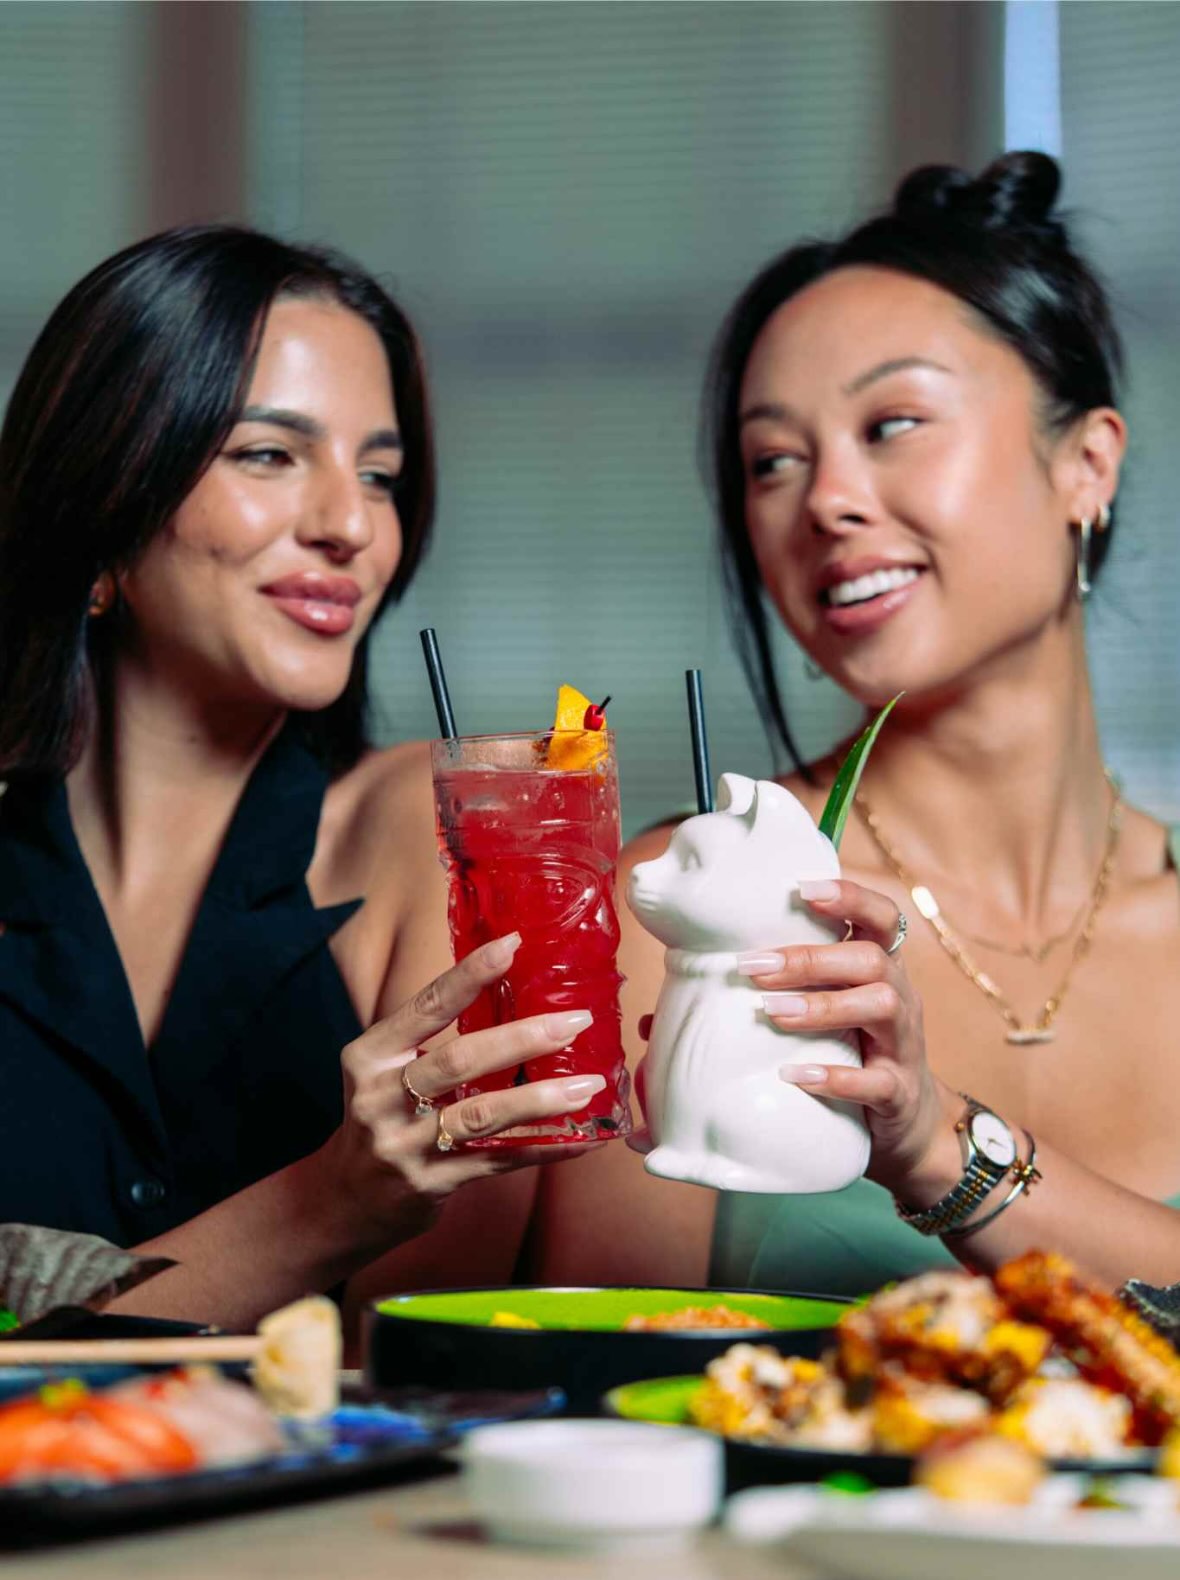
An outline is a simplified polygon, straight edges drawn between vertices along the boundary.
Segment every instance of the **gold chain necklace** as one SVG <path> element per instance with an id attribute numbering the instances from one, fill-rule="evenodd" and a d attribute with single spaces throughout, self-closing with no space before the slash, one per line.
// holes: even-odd
<path id="1" fill-rule="evenodd" d="M 1044 964 L 1050 954 L 1060 945 L 1073 935 L 1091 900 L 1088 896 L 1083 899 L 1066 928 L 1037 946 L 1025 944 L 1013 947 L 960 929 L 964 938 L 969 942 L 992 951 L 1014 958 L 1028 959 L 1039 965 Z"/>
<path id="2" fill-rule="evenodd" d="M 929 922 L 939 941 L 956 966 L 995 1006 L 1007 1026 L 1006 1041 L 1018 1045 L 1044 1044 L 1055 1039 L 1054 1023 L 1075 971 L 1090 950 L 1099 913 L 1106 897 L 1122 825 L 1122 793 L 1107 773 L 1113 794 L 1103 858 L 1092 890 L 1085 919 L 1060 982 L 1044 1003 L 1034 1022 L 1023 1023 L 992 978 L 978 967 L 948 926 L 933 893 L 910 874 L 883 833 L 873 811 L 862 795 L 858 795 L 854 804 L 866 828 L 893 871 L 907 889 L 919 913 Z"/>

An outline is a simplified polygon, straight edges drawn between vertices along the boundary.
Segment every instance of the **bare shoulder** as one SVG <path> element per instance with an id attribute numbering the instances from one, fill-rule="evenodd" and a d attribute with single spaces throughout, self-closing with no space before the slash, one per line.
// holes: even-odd
<path id="1" fill-rule="evenodd" d="M 396 846 L 421 833 L 420 819 L 424 818 L 426 828 L 432 825 L 433 809 L 429 745 L 425 742 L 410 742 L 366 753 L 356 765 L 332 783 L 326 794 L 321 822 L 321 838 L 338 859 L 348 859 L 349 853 L 372 854 Z"/>
<path id="2" fill-rule="evenodd" d="M 1177 886 L 1177 873 L 1173 860 L 1169 826 L 1137 807 L 1126 805 L 1114 879 L 1119 888 L 1113 898 L 1116 910 L 1132 933 L 1144 938 L 1164 937 L 1173 942 L 1180 929 L 1180 897 Z"/>
<path id="3" fill-rule="evenodd" d="M 308 882 L 315 904 L 323 906 L 361 897 L 365 904 L 332 939 L 331 947 L 366 1025 L 379 1013 L 383 985 L 411 924 L 425 916 L 439 918 L 437 946 L 429 960 L 413 962 L 420 973 L 414 986 L 445 967 L 446 882 L 437 856 L 429 744 L 415 741 L 371 752 L 331 784 L 325 796 Z"/>
<path id="4" fill-rule="evenodd" d="M 1144 876 L 1156 875 L 1166 868 L 1169 856 L 1169 842 L 1172 831 L 1171 827 L 1150 813 L 1130 803 L 1124 803 L 1121 841 L 1126 864 L 1129 869 Z"/>
<path id="5" fill-rule="evenodd" d="M 370 917 L 383 896 L 403 895 L 437 863 L 429 747 L 425 742 L 411 742 L 367 753 L 355 766 L 333 782 L 326 793 L 309 881 L 320 905 L 357 895 L 365 896 Z"/>

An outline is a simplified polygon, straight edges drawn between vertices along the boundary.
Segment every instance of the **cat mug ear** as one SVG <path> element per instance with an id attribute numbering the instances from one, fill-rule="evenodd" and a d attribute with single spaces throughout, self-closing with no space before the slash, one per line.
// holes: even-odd
<path id="1" fill-rule="evenodd" d="M 756 782 L 752 779 L 742 775 L 726 772 L 719 777 L 716 795 L 716 807 L 718 811 L 730 812 L 738 817 L 747 813 L 755 800 Z"/>
<path id="2" fill-rule="evenodd" d="M 758 780 L 754 786 L 754 794 L 752 800 L 752 822 L 755 827 L 761 822 L 777 824 L 783 832 L 793 831 L 810 841 L 815 838 L 816 830 L 810 815 L 800 801 L 788 790 L 774 781 Z"/>

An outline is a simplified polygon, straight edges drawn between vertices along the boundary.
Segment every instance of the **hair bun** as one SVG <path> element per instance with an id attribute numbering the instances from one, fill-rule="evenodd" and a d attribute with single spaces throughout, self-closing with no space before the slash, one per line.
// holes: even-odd
<path id="1" fill-rule="evenodd" d="M 911 172 L 898 187 L 894 211 L 901 217 L 918 219 L 942 216 L 989 229 L 1058 229 L 1051 217 L 1060 186 L 1060 169 L 1052 157 L 1033 150 L 1007 153 L 988 166 L 977 179 L 950 165 L 929 165 Z"/>

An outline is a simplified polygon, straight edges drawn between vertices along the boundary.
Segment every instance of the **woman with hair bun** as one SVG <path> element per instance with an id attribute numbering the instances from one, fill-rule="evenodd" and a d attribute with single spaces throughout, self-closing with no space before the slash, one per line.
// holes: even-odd
<path id="1" fill-rule="evenodd" d="M 845 878 L 806 896 L 818 916 L 853 923 L 850 940 L 819 949 L 772 951 L 743 962 L 775 1023 L 792 1032 L 858 1030 L 864 1070 L 795 1065 L 782 1074 L 810 1093 L 864 1104 L 874 1140 L 869 1180 L 831 1196 L 722 1198 L 713 1247 L 716 1281 L 855 1294 L 957 1257 L 988 1265 L 1037 1244 L 1070 1252 L 1113 1284 L 1132 1274 L 1161 1281 L 1180 1276 L 1180 899 L 1176 832 L 1126 803 L 1101 754 L 1085 648 L 1084 604 L 1113 540 L 1126 427 L 1117 407 L 1120 349 L 1104 292 L 1056 213 L 1058 166 L 1043 154 L 1012 153 L 974 179 L 953 168 L 919 169 L 901 184 L 893 208 L 837 241 L 801 243 L 770 263 L 742 293 L 721 330 L 708 375 L 704 434 L 739 647 L 766 722 L 797 765 L 785 782 L 818 817 L 843 749 L 807 766 L 796 753 L 771 657 L 770 620 L 776 614 L 810 658 L 871 713 L 904 692 L 877 743 L 840 851 Z M 633 1020 L 653 1007 L 663 968 L 660 946 L 630 923 L 622 956 Z M 700 1270 L 711 1212 L 707 1193 L 682 1187 L 675 1208 L 687 1275 Z M 649 860 L 667 845 L 667 826 L 632 841 L 627 861 Z M 607 1157 L 554 1189 L 601 1191 Z"/>
<path id="2" fill-rule="evenodd" d="M 585 1105 L 602 1078 L 543 1081 L 448 1104 L 455 1081 L 562 1048 L 589 1017 L 573 1010 L 454 1038 L 415 1057 L 512 960 L 517 935 L 493 941 L 451 970 L 425 746 L 371 750 L 366 735 L 366 650 L 375 622 L 408 584 L 427 544 L 435 492 L 432 435 L 422 361 L 410 322 L 375 280 L 341 257 L 228 225 L 165 232 L 108 259 L 66 295 L 28 356 L 0 434 L 0 867 L 0 1219 L 94 1233 L 180 1262 L 122 1302 L 121 1309 L 242 1325 L 309 1288 L 334 1285 L 428 1227 L 456 1188 L 480 1180 L 376 1282 L 490 1282 L 510 1275 L 521 1245 L 535 1177 L 515 1169 L 586 1149 L 464 1150 L 461 1142 Z"/>

